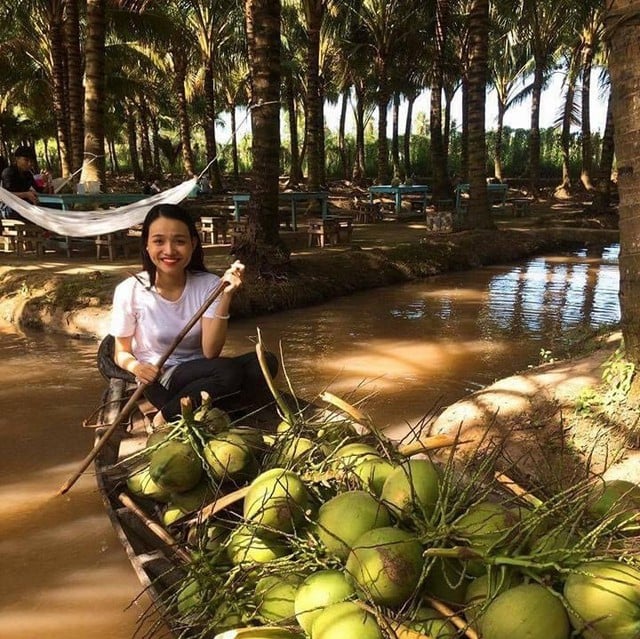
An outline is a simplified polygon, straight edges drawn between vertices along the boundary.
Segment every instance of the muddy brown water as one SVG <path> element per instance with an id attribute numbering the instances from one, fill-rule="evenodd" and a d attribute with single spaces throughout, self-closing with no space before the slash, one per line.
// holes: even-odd
<path id="1" fill-rule="evenodd" d="M 570 329 L 603 326 L 619 320 L 617 244 L 595 254 L 585 252 L 532 259 L 515 265 L 485 268 L 471 272 L 439 276 L 421 282 L 355 294 L 318 306 L 232 323 L 227 351 L 237 353 L 252 348 L 258 327 L 268 348 L 281 353 L 287 375 L 297 395 L 311 400 L 324 389 L 363 405 L 377 424 L 393 430 L 415 425 L 421 418 L 502 377 L 540 362 L 541 349 L 553 353 Z M 63 497 L 55 494 L 91 448 L 94 434 L 81 426 L 101 397 L 103 382 L 95 367 L 96 344 L 40 334 L 23 334 L 7 326 L 0 328 L 0 452 L 0 636 L 4 639 L 88 639 L 131 639 L 149 605 L 105 513 L 89 472 Z"/>

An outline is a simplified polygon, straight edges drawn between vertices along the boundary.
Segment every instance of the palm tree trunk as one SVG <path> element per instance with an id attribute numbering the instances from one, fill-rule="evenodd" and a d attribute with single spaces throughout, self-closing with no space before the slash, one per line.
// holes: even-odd
<path id="1" fill-rule="evenodd" d="M 347 87 L 342 93 L 341 107 L 340 112 L 338 132 L 338 148 L 341 164 L 341 173 L 344 179 L 347 180 L 349 176 L 350 167 L 349 166 L 347 149 L 345 137 L 347 107 L 349 98 L 349 90 Z"/>
<path id="2" fill-rule="evenodd" d="M 299 146 L 297 111 L 296 107 L 295 94 L 293 87 L 293 80 L 289 72 L 285 78 L 285 100 L 287 109 L 290 139 L 290 147 L 291 163 L 289 175 L 289 184 L 297 186 L 301 183 L 303 178 Z"/>
<path id="3" fill-rule="evenodd" d="M 393 169 L 393 176 L 402 180 L 403 178 L 400 162 L 399 139 L 399 120 L 400 98 L 400 93 L 396 90 L 393 95 L 392 126 L 391 153 Z"/>
<path id="4" fill-rule="evenodd" d="M 82 56 L 80 44 L 80 27 L 79 4 L 78 0 L 64 0 L 64 44 L 66 52 L 67 68 L 67 85 L 68 95 L 67 106 L 69 113 L 71 161 L 71 170 L 77 170 L 82 165 L 83 153 L 84 124 L 83 119 L 83 104 L 84 98 L 83 79 Z"/>
<path id="5" fill-rule="evenodd" d="M 435 199 L 446 198 L 450 197 L 450 185 L 447 166 L 448 160 L 443 139 L 442 116 L 442 99 L 444 83 L 444 75 L 445 53 L 449 36 L 450 6 L 450 0 L 436 0 L 435 11 L 434 35 L 435 47 L 434 72 L 430 88 L 430 117 L 431 161 L 434 181 L 433 188 L 433 195 Z"/>
<path id="6" fill-rule="evenodd" d="M 149 178 L 152 172 L 152 155 L 149 134 L 149 122 L 147 108 L 143 101 L 138 104 L 138 111 L 139 115 L 138 122 L 138 134 L 140 142 L 140 146 L 143 172 L 145 179 Z"/>
<path id="7" fill-rule="evenodd" d="M 173 53 L 174 69 L 175 73 L 174 80 L 174 92 L 176 97 L 179 132 L 183 165 L 185 174 L 190 176 L 194 174 L 194 165 L 193 152 L 191 144 L 191 129 L 185 85 L 185 81 L 187 72 L 187 61 L 183 52 L 179 49 L 175 49 Z"/>
<path id="8" fill-rule="evenodd" d="M 485 130 L 485 91 L 488 75 L 487 59 L 488 55 L 489 0 L 472 0 L 469 18 L 469 31 L 470 47 L 468 79 L 469 113 L 469 175 L 470 195 L 468 207 L 468 223 L 471 228 L 495 228 L 487 200 L 487 191 L 486 170 L 487 160 Z"/>
<path id="9" fill-rule="evenodd" d="M 606 122 L 602 140 L 602 147 L 598 174 L 598 178 L 592 207 L 596 213 L 606 212 L 610 206 L 611 194 L 611 180 L 614 157 L 614 129 L 612 95 L 610 93 L 607 105 L 607 109 Z"/>
<path id="10" fill-rule="evenodd" d="M 407 111 L 405 123 L 405 127 L 403 145 L 404 174 L 407 178 L 411 178 L 413 174 L 411 160 L 411 146 L 412 124 L 412 120 L 413 108 L 416 97 L 415 95 L 407 96 Z"/>
<path id="11" fill-rule="evenodd" d="M 503 174 L 503 167 L 502 163 L 503 147 L 504 120 L 506 108 L 502 100 L 498 99 L 498 108 L 495 138 L 494 174 L 494 176 L 502 182 Z"/>
<path id="12" fill-rule="evenodd" d="M 587 42 L 583 54 L 582 79 L 581 106 L 581 124 L 582 142 L 581 149 L 582 161 L 581 174 L 580 178 L 583 185 L 588 191 L 594 191 L 594 185 L 592 179 L 592 167 L 593 163 L 592 154 L 592 142 L 590 120 L 590 88 L 593 57 L 593 48 L 590 42 Z"/>
<path id="13" fill-rule="evenodd" d="M 431 162 L 433 169 L 433 195 L 435 199 L 439 199 L 449 197 L 450 192 L 450 188 L 447 170 L 447 159 L 444 151 L 444 147 L 442 131 L 442 103 L 441 99 L 442 91 L 442 84 L 431 86 L 430 115 L 430 136 Z"/>
<path id="14" fill-rule="evenodd" d="M 97 181 L 104 185 L 105 181 L 104 128 L 105 77 L 104 73 L 106 28 L 105 23 L 105 0 L 87 0 L 87 35 L 85 44 L 86 62 L 84 125 L 85 136 L 84 147 L 85 156 L 81 176 L 82 182 Z M 96 160 L 88 163 L 89 158 Z"/>
<path id="15" fill-rule="evenodd" d="M 65 53 L 63 49 L 63 39 L 62 12 L 55 9 L 62 9 L 56 2 L 50 8 L 49 16 L 50 30 L 50 41 L 52 64 L 53 96 L 53 109 L 57 132 L 59 146 L 62 176 L 70 175 L 72 166 L 70 147 L 70 131 L 68 115 L 69 111 L 67 99 L 68 94 L 65 73 Z"/>
<path id="16" fill-rule="evenodd" d="M 361 182 L 364 178 L 366 173 L 366 163 L 364 133 L 364 114 L 365 110 L 364 99 L 365 90 L 362 84 L 356 82 L 354 89 L 356 98 L 355 113 L 356 143 L 355 158 L 352 175 L 352 179 L 357 183 Z"/>
<path id="17" fill-rule="evenodd" d="M 137 119 L 135 115 L 135 105 L 128 101 L 126 109 L 127 117 L 126 121 L 127 129 L 127 136 L 131 168 L 135 180 L 139 181 L 143 179 L 143 173 L 139 161 L 137 137 Z"/>
<path id="18" fill-rule="evenodd" d="M 212 162 L 209 172 L 212 190 L 216 192 L 222 192 L 222 180 L 217 155 L 217 148 L 215 128 L 216 116 L 216 112 L 214 86 L 214 75 L 212 66 L 213 62 L 210 56 L 205 67 L 205 111 L 206 115 L 205 124 L 205 140 L 207 156 L 207 163 Z"/>
<path id="19" fill-rule="evenodd" d="M 544 75 L 542 65 L 536 64 L 534 71 L 534 76 L 532 85 L 531 114 L 529 140 L 529 172 L 530 188 L 535 197 L 538 192 L 540 168 L 540 154 L 541 150 L 540 133 L 540 106 Z"/>
<path id="20" fill-rule="evenodd" d="M 234 179 L 237 181 L 239 177 L 239 162 L 238 141 L 237 124 L 236 105 L 232 103 L 230 106 L 230 115 L 231 137 L 232 170 Z"/>
<path id="21" fill-rule="evenodd" d="M 636 213 L 640 208 L 640 190 L 638 186 L 638 174 L 640 167 L 638 152 L 638 133 L 640 126 L 640 51 L 638 45 L 640 30 L 637 19 L 640 13 L 634 0 L 610 0 L 606 24 L 611 27 L 609 68 L 612 81 L 615 149 L 618 171 L 618 189 L 620 198 L 619 213 L 620 242 L 621 246 L 619 262 L 620 283 L 621 325 L 627 359 L 640 366 L 640 253 L 637 249 L 637 239 L 640 235 L 640 219 Z"/>
<path id="22" fill-rule="evenodd" d="M 308 174 L 307 179 L 309 190 L 318 190 L 323 182 L 323 168 L 321 164 L 323 156 L 323 152 L 320 145 L 322 140 L 320 125 L 323 121 L 323 108 L 320 83 L 319 70 L 320 35 L 323 13 L 323 2 L 315 0 L 311 0 L 307 3 L 308 9 L 308 17 L 307 32 L 308 42 L 306 54 L 307 74 L 306 117 L 307 125 L 306 138 Z"/>
<path id="23" fill-rule="evenodd" d="M 378 100 L 378 129 L 377 152 L 377 184 L 387 184 L 389 181 L 389 170 L 388 155 L 389 153 L 387 133 L 387 112 L 389 100 L 389 94 L 385 91 L 383 87 L 379 87 Z"/>
<path id="24" fill-rule="evenodd" d="M 570 173 L 570 132 L 572 119 L 571 117 L 573 109 L 575 97 L 575 87 L 577 74 L 575 71 L 576 53 L 575 50 L 569 61 L 569 67 L 566 79 L 567 83 L 563 112 L 562 127 L 560 139 L 560 143 L 562 163 L 562 182 L 555 190 L 555 194 L 561 197 L 568 197 L 571 192 L 572 185 Z"/>
<path id="25" fill-rule="evenodd" d="M 248 209 L 248 223 L 246 236 L 233 248 L 236 254 L 250 269 L 264 275 L 277 275 L 287 268 L 289 263 L 289 252 L 279 236 L 278 203 L 278 191 L 280 136 L 280 98 L 279 94 L 280 80 L 280 0 L 245 0 L 245 20 L 248 44 L 251 91 L 254 103 L 260 105 L 251 111 L 253 141 L 252 146 L 254 184 Z"/>

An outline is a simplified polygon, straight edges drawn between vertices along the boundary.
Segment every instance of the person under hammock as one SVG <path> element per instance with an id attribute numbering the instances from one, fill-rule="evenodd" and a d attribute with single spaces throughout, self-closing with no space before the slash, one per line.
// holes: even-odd
<path id="1" fill-rule="evenodd" d="M 35 153 L 32 148 L 25 146 L 18 146 L 13 153 L 14 158 L 14 162 L 8 166 L 2 171 L 1 176 L 2 187 L 11 192 L 18 197 L 32 204 L 38 204 L 38 192 L 46 192 L 49 188 L 48 174 L 44 172 L 40 174 L 44 179 L 36 181 L 33 171 L 35 164 Z M 19 219 L 24 220 L 21 216 L 10 209 L 6 206 L 5 211 L 10 211 L 11 213 L 4 216 L 14 219 Z"/>
<path id="2" fill-rule="evenodd" d="M 189 397 L 195 407 L 201 403 L 201 391 L 207 391 L 215 404 L 244 391 L 241 396 L 263 401 L 267 394 L 267 388 L 256 354 L 252 352 L 235 357 L 222 357 L 221 353 L 226 339 L 231 300 L 242 283 L 244 266 L 236 261 L 220 278 L 206 269 L 200 236 L 191 217 L 180 205 L 160 204 L 150 209 L 143 223 L 141 236 L 142 272 L 131 276 L 116 286 L 113 298 L 110 332 L 115 339 L 114 360 L 117 365 L 133 374 L 139 382 L 147 384 L 143 395 L 159 410 L 152 422 L 156 428 L 180 415 L 180 398 Z M 228 285 L 168 358 L 162 371 L 156 366 L 176 337 L 222 280 Z M 278 365 L 276 357 L 268 352 L 267 360 L 271 375 L 276 376 Z"/>

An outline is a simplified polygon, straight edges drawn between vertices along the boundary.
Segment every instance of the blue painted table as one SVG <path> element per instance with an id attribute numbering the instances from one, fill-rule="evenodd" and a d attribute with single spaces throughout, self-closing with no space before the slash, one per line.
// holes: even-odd
<path id="1" fill-rule="evenodd" d="M 311 201 L 315 200 L 320 202 L 323 220 L 328 216 L 328 199 L 329 193 L 322 191 L 286 191 L 279 194 L 279 200 L 290 203 L 291 211 L 291 226 L 294 231 L 297 231 L 297 203 L 303 201 Z M 248 203 L 250 199 L 250 193 L 236 193 L 231 196 L 234 204 L 234 217 L 235 221 L 240 221 L 241 205 Z"/>

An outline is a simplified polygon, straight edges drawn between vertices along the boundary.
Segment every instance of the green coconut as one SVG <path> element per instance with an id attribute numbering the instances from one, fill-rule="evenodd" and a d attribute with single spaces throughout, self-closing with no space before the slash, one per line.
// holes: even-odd
<path id="1" fill-rule="evenodd" d="M 346 569 L 351 578 L 366 598 L 378 605 L 393 607 L 401 605 L 414 594 L 419 582 L 423 567 L 422 546 L 416 538 L 406 531 L 391 527 L 384 527 L 370 530 L 359 537 L 354 544 L 346 563 Z"/>
<path id="2" fill-rule="evenodd" d="M 456 559 L 437 557 L 430 563 L 429 568 L 422 585 L 424 592 L 433 597 L 450 605 L 461 605 L 464 601 L 469 579 L 466 575 L 463 563 Z"/>
<path id="3" fill-rule="evenodd" d="M 536 539 L 531 546 L 530 553 L 536 561 L 544 564 L 557 562 L 561 561 L 566 564 L 571 557 L 572 553 L 576 552 L 579 556 L 581 553 L 575 550 L 579 540 L 576 534 L 572 531 L 565 528 L 556 528 L 547 532 Z"/>
<path id="4" fill-rule="evenodd" d="M 475 631 L 479 630 L 478 623 L 483 611 L 487 606 L 496 596 L 522 582 L 521 576 L 514 572 L 502 570 L 497 572 L 486 573 L 483 575 L 475 578 L 467 585 L 464 601 L 464 616 L 466 620 Z"/>
<path id="5" fill-rule="evenodd" d="M 150 459 L 150 477 L 161 487 L 171 492 L 182 492 L 187 491 L 196 486 L 200 480 L 203 471 L 201 461 L 195 451 L 189 443 L 171 440 L 163 444 L 152 453 Z"/>
<path id="6" fill-rule="evenodd" d="M 368 444 L 361 442 L 352 442 L 341 447 L 331 455 L 331 467 L 335 470 L 349 470 L 367 459 L 376 458 L 380 457 L 379 451 L 374 447 Z"/>
<path id="7" fill-rule="evenodd" d="M 391 522 L 387 508 L 366 491 L 351 491 L 336 495 L 320 507 L 318 512 L 316 530 L 320 540 L 329 552 L 342 560 L 346 559 L 354 543 L 363 533 L 376 528 L 389 526 Z"/>
<path id="8" fill-rule="evenodd" d="M 624 563 L 608 560 L 584 563 L 568 576 L 565 582 L 563 593 L 568 603 L 571 623 L 576 630 L 580 630 L 583 639 L 637 639 L 640 635 L 640 571 Z"/>
<path id="9" fill-rule="evenodd" d="M 352 469 L 362 483 L 363 487 L 371 491 L 375 496 L 381 496 L 383 486 L 387 478 L 395 468 L 394 464 L 387 460 L 382 458 L 373 457 L 360 462 Z"/>
<path id="10" fill-rule="evenodd" d="M 149 465 L 145 467 L 128 477 L 126 482 L 128 490 L 133 494 L 142 497 L 146 497 L 161 502 L 166 502 L 170 500 L 170 492 L 157 484 L 151 477 Z"/>
<path id="11" fill-rule="evenodd" d="M 162 516 L 162 520 L 165 526 L 168 526 L 185 516 L 201 508 L 213 499 L 215 495 L 214 491 L 209 481 L 205 479 L 190 490 L 185 492 L 172 494 L 171 498 Z"/>
<path id="12" fill-rule="evenodd" d="M 485 553 L 495 547 L 501 547 L 507 544 L 513 534 L 519 519 L 516 513 L 499 503 L 487 501 L 481 501 L 470 506 L 467 511 L 456 520 L 453 525 L 453 531 L 456 536 L 465 540 L 471 548 L 481 553 Z M 481 560 L 473 560 L 468 562 L 467 566 L 469 573 L 475 576 L 479 576 L 486 570 Z"/>
<path id="13" fill-rule="evenodd" d="M 204 590 L 197 579 L 189 579 L 183 584 L 178 593 L 176 603 L 178 612 L 180 616 L 185 616 L 195 610 L 202 608 L 204 600 Z"/>
<path id="14" fill-rule="evenodd" d="M 311 631 L 311 639 L 383 639 L 384 635 L 374 616 L 353 602 L 343 602 L 330 605 L 322 611 L 314 622 Z"/>
<path id="15" fill-rule="evenodd" d="M 588 512 L 591 517 L 599 521 L 609 517 L 611 527 L 624 529 L 626 524 L 636 526 L 640 525 L 640 485 L 624 480 L 608 480 L 598 484 L 592 491 L 589 501 Z"/>
<path id="16" fill-rule="evenodd" d="M 187 536 L 187 542 L 190 546 L 204 550 L 211 551 L 218 551 L 228 536 L 228 530 L 222 526 L 218 525 L 210 525 L 204 526 L 202 524 L 192 526 L 189 530 Z"/>
<path id="17" fill-rule="evenodd" d="M 263 577 L 257 582 L 254 595 L 257 615 L 264 621 L 290 621 L 295 617 L 294 603 L 296 594 L 303 578 L 295 574 L 287 575 L 268 575 Z"/>
<path id="18" fill-rule="evenodd" d="M 306 633 L 310 633 L 314 622 L 323 610 L 330 605 L 347 600 L 355 595 L 354 588 L 342 571 L 329 569 L 316 572 L 306 578 L 298 588 L 295 596 L 294 607 L 296 619 L 299 625 L 304 629 Z"/>
<path id="19" fill-rule="evenodd" d="M 280 447 L 275 457 L 274 464 L 285 467 L 290 467 L 301 461 L 309 458 L 317 448 L 313 441 L 305 437 L 290 437 L 280 443 Z"/>
<path id="20" fill-rule="evenodd" d="M 244 518 L 259 526 L 261 536 L 266 536 L 280 532 L 290 533 L 303 521 L 308 499 L 306 487 L 298 475 L 290 471 L 280 468 L 275 468 L 264 472 L 257 476 L 250 486 L 247 494 L 244 499 Z"/>
<path id="21" fill-rule="evenodd" d="M 262 452 L 265 448 L 265 445 L 262 431 L 256 428 L 245 426 L 237 426 L 235 427 L 231 427 L 228 432 L 238 435 L 242 438 L 249 447 L 255 456 Z"/>
<path id="22" fill-rule="evenodd" d="M 392 470 L 384 483 L 381 494 L 381 499 L 399 519 L 407 519 L 413 514 L 420 515 L 426 519 L 430 518 L 434 511 L 439 494 L 440 476 L 437 468 L 427 459 L 411 459 Z"/>
<path id="23" fill-rule="evenodd" d="M 429 607 L 423 606 L 417 610 L 414 619 L 408 625 L 409 628 L 427 635 L 432 639 L 457 639 L 459 635 L 457 628 L 440 613 L 434 609 Z"/>
<path id="24" fill-rule="evenodd" d="M 267 563 L 286 555 L 288 551 L 287 546 L 281 541 L 277 539 L 264 539 L 258 536 L 254 528 L 244 525 L 239 525 L 230 535 L 227 544 L 227 555 L 234 565 L 246 565 Z"/>
<path id="25" fill-rule="evenodd" d="M 568 616 L 560 599 L 545 587 L 536 583 L 531 583 L 513 587 L 498 595 L 489 605 L 480 620 L 480 628 L 483 639 L 568 639 L 571 631 Z"/>
<path id="26" fill-rule="evenodd" d="M 221 432 L 228 431 L 231 423 L 231 418 L 227 412 L 217 407 L 202 407 L 196 411 L 195 419 L 207 427 L 210 432 Z"/>
<path id="27" fill-rule="evenodd" d="M 148 437 L 145 444 L 146 448 L 152 448 L 157 446 L 161 444 L 167 440 L 172 430 L 168 428 L 162 428 L 151 433 Z"/>
<path id="28" fill-rule="evenodd" d="M 238 434 L 226 431 L 219 433 L 209 440 L 204 447 L 203 452 L 204 457 L 208 464 L 213 477 L 220 480 L 241 475 L 246 475 L 256 468 L 256 462 L 250 447 L 244 439 Z"/>

